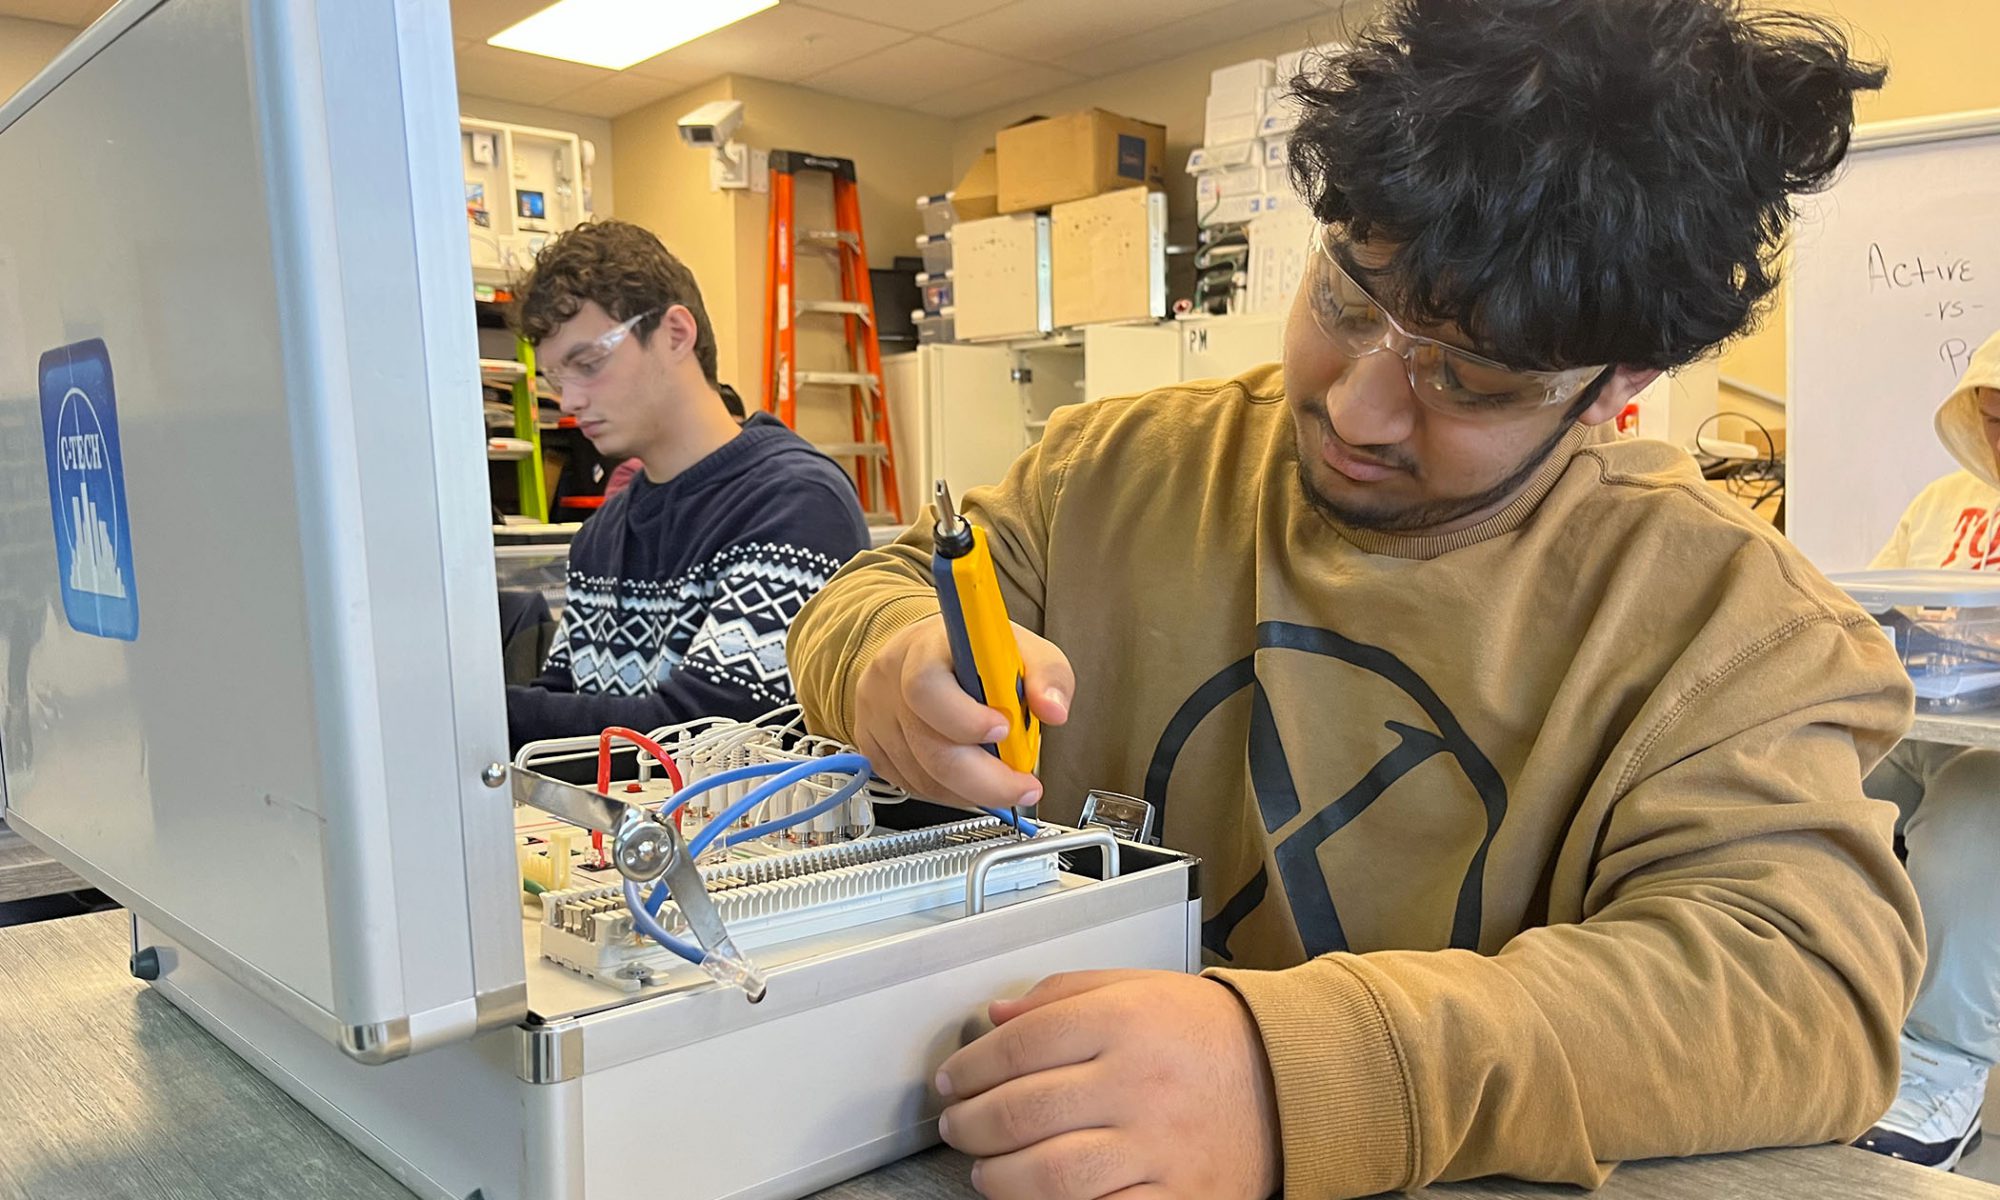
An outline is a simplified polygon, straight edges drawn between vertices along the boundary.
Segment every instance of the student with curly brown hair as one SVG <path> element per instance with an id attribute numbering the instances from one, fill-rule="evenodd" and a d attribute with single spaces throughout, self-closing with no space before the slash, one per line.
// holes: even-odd
<path id="1" fill-rule="evenodd" d="M 582 434 L 608 459 L 637 458 L 644 468 L 587 521 L 570 548 L 564 616 L 543 672 L 532 685 L 508 689 L 510 742 L 586 734 L 614 725 L 645 729 L 701 716 L 753 717 L 793 701 L 784 643 L 792 618 L 843 562 L 869 544 L 855 489 L 840 467 L 767 413 L 738 424 L 718 388 L 716 341 L 694 276 L 654 235 L 636 225 L 606 220 L 578 226 L 544 248 L 520 293 L 514 319 L 536 348 L 541 369 Z"/>

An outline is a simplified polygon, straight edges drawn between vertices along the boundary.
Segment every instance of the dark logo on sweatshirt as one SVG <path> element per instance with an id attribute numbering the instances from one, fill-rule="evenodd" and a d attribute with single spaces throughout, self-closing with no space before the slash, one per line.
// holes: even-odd
<path id="1" fill-rule="evenodd" d="M 1347 950 L 1349 942 L 1318 858 L 1319 849 L 1418 767 L 1441 755 L 1457 764 L 1483 808 L 1484 831 L 1459 889 L 1449 944 L 1455 948 L 1477 949 L 1480 928 L 1484 870 L 1488 852 L 1507 809 L 1507 788 L 1497 770 L 1426 681 L 1391 651 L 1350 640 L 1329 630 L 1283 622 L 1263 622 L 1257 628 L 1258 652 L 1296 652 L 1330 657 L 1374 675 L 1401 692 L 1426 715 L 1428 727 L 1392 720 L 1383 723 L 1396 742 L 1341 795 L 1298 825 L 1274 848 L 1278 871 L 1308 955 Z M 1145 793 L 1165 824 L 1167 792 L 1180 752 L 1208 716 L 1244 689 L 1252 691 L 1248 754 L 1253 789 L 1267 832 L 1274 834 L 1304 812 L 1294 773 L 1252 654 L 1223 669 L 1197 689 L 1171 719 L 1158 744 L 1147 774 Z M 1269 887 L 1268 871 L 1262 870 L 1203 924 L 1203 946 L 1226 961 L 1233 958 L 1227 943 L 1237 925 L 1263 902 Z"/>

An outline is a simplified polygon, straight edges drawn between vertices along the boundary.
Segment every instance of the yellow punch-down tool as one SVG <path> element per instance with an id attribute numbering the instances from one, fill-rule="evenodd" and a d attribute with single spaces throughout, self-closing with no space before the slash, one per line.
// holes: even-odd
<path id="1" fill-rule="evenodd" d="M 958 514 L 945 481 L 937 480 L 934 491 L 935 509 L 933 575 L 948 635 L 955 675 L 966 694 L 1002 713 L 1008 722 L 1006 736 L 985 748 L 1014 770 L 1033 775 L 1038 765 L 1042 727 L 1027 706 L 1023 662 L 1000 588 L 986 533 Z M 1024 824 L 1017 806 L 1010 810 L 1014 830 L 1026 836 L 1032 826 Z M 989 808 L 995 817 L 1009 818 Z"/>

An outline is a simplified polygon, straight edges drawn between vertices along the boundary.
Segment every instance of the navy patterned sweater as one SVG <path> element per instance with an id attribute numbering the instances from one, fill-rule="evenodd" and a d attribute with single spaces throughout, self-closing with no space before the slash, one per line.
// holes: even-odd
<path id="1" fill-rule="evenodd" d="M 516 748 L 530 740 L 595 733 L 609 725 L 644 730 L 703 716 L 753 717 L 794 701 L 784 650 L 788 628 L 802 606 L 845 561 L 869 545 L 867 530 L 851 481 L 836 464 L 767 413 L 751 416 L 737 437 L 663 485 L 640 476 L 587 520 L 570 547 L 564 614 L 543 672 L 531 686 L 508 688 L 509 741 Z"/>

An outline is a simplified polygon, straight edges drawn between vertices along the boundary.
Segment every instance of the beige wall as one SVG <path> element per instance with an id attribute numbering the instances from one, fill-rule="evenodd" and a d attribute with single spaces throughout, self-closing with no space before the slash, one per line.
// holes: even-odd
<path id="1" fill-rule="evenodd" d="M 730 97 L 730 79 L 718 79 L 690 91 L 660 101 L 612 120 L 612 137 L 620 148 L 616 180 L 621 200 L 619 216 L 653 231 L 694 273 L 717 333 L 719 376 L 748 397 L 754 389 L 746 387 L 733 316 L 737 309 L 739 288 L 761 295 L 762 262 L 752 274 L 739 271 L 736 249 L 736 212 L 730 193 L 709 190 L 707 155 L 680 144 L 676 118 L 701 104 Z"/>
<path id="2" fill-rule="evenodd" d="M 1992 0 L 1786 0 L 1786 4 L 1837 17 L 1852 28 L 1858 45 L 1865 53 L 1888 60 L 1891 75 L 1883 91 L 1861 101 L 1858 115 L 1863 122 L 1938 115 L 1968 110 L 2000 107 L 2000 72 L 1994 71 L 1993 48 L 2000 45 L 2000 4 Z M 1730 348 L 1721 359 L 1721 375 L 1781 396 L 1787 389 L 1783 306 L 1773 309 L 1757 332 Z M 1739 405 L 1763 418 L 1775 415 L 1775 409 L 1750 403 Z"/>
<path id="3" fill-rule="evenodd" d="M 595 144 L 595 164 L 592 171 L 593 211 L 596 216 L 606 217 L 615 215 L 612 128 L 610 120 L 460 93 L 460 115 L 471 118 L 573 133 Z"/>
<path id="4" fill-rule="evenodd" d="M 10 97 L 31 79 L 81 31 L 62 25 L 0 16 L 0 102 Z"/>

